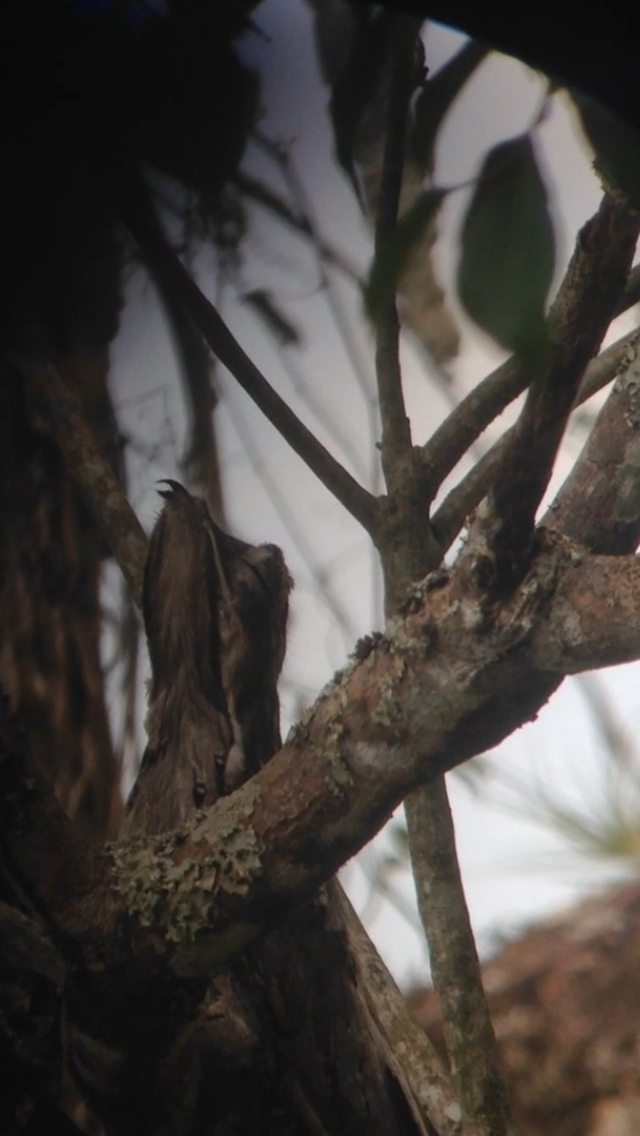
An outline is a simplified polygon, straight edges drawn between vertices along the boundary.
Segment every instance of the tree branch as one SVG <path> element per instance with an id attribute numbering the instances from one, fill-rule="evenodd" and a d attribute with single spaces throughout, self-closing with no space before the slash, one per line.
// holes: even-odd
<path id="1" fill-rule="evenodd" d="M 360 287 L 363 275 L 345 257 L 344 252 L 334 247 L 319 234 L 307 216 L 295 212 L 288 203 L 263 183 L 245 172 L 240 171 L 234 178 L 234 182 L 242 193 L 269 211 L 300 235 L 308 239 L 323 261 L 335 267 L 355 285 Z"/>
<path id="2" fill-rule="evenodd" d="M 631 335 L 624 366 L 621 368 L 610 396 L 600 412 L 583 450 L 547 514 L 544 523 L 576 540 L 592 552 L 614 555 L 629 553 L 637 547 L 640 536 L 640 401 L 640 329 Z"/>
<path id="3" fill-rule="evenodd" d="M 430 499 L 434 496 L 441 484 L 490 423 L 503 412 L 505 408 L 527 388 L 531 377 L 527 370 L 515 356 L 511 356 L 477 385 L 457 406 L 423 446 L 415 449 L 425 473 Z M 621 298 L 615 309 L 616 317 L 640 301 L 640 265 L 631 270 Z M 566 275 L 548 319 L 558 319 L 560 314 L 556 309 L 564 289 L 570 287 L 570 281 Z M 560 337 L 563 330 L 558 326 L 555 333 Z M 582 387 L 578 397 L 583 401 L 587 396 L 582 396 Z M 474 507 L 485 493 L 470 506 Z"/>
<path id="4" fill-rule="evenodd" d="M 154 273 L 165 282 L 165 286 L 174 291 L 213 352 L 262 411 L 266 417 L 324 485 L 363 526 L 370 533 L 375 526 L 378 511 L 376 499 L 351 476 L 297 417 L 246 354 L 211 303 L 205 297 L 168 244 L 147 221 L 128 194 L 120 203 L 124 221 Z"/>
<path id="5" fill-rule="evenodd" d="M 508 1096 L 501 1076 L 495 1036 L 483 987 L 481 972 L 457 860 L 451 853 L 455 846 L 455 832 L 444 777 L 439 777 L 430 785 L 410 795 L 405 802 L 408 823 L 412 824 L 411 858 L 418 905 L 428 939 L 432 976 L 441 1011 L 448 1058 L 464 1121 L 464 1136 L 505 1136 L 514 1132 Z M 430 811 L 437 813 L 438 824 L 430 824 L 425 798 L 430 798 Z"/>
<path id="6" fill-rule="evenodd" d="M 440 1136 L 460 1136 L 460 1109 L 441 1059 L 427 1035 L 411 1016 L 407 1008 L 406 1000 L 376 950 L 342 888 L 331 898 L 340 905 L 341 915 L 352 945 L 352 955 L 375 1020 L 381 1024 L 388 1047 L 390 1065 L 409 1082 L 412 1095 Z"/>
<path id="7" fill-rule="evenodd" d="M 452 981 L 458 991 L 461 983 L 468 995 L 464 1006 L 445 1000 L 443 1006 L 453 1042 L 463 1033 L 468 1042 L 470 1025 L 466 1012 L 473 1005 L 472 1043 L 467 1052 L 466 1064 L 472 1066 L 471 1078 L 460 1067 L 460 1046 L 448 1047 L 448 1055 L 458 1088 L 462 1120 L 466 1136 L 485 1136 L 506 1132 L 508 1125 L 496 1126 L 497 1109 L 486 1109 L 485 1078 L 480 1082 L 485 1123 L 481 1122 L 474 1095 L 479 1090 L 473 1079 L 479 1067 L 485 1070 L 488 1061 L 487 1044 L 492 1035 L 458 863 L 453 826 L 445 823 L 450 814 L 444 777 L 437 777 L 426 790 L 418 790 L 406 801 L 410 856 L 419 897 L 419 906 L 429 945 L 436 988 L 443 991 Z M 385 574 L 387 612 L 396 611 L 398 593 L 409 584 L 407 568 L 422 556 L 422 574 L 438 564 L 439 552 L 425 535 L 417 542 L 414 533 L 428 533 L 427 502 L 422 469 L 411 446 L 411 428 L 405 409 L 399 355 L 399 325 L 395 297 L 390 298 L 376 325 L 376 372 L 382 424 L 382 463 L 389 495 L 389 506 L 404 522 L 398 541 L 379 542 Z M 407 113 L 410 90 L 406 75 L 410 73 L 408 54 L 415 52 L 415 36 L 407 36 L 401 23 L 399 30 L 403 34 L 396 48 L 390 91 L 376 231 L 376 251 L 388 241 L 396 225 L 405 155 Z M 500 1115 L 508 1113 L 506 1095 L 493 1060 L 492 1104 L 499 1099 L 502 1105 Z M 458 946 L 453 966 L 441 966 L 448 947 L 443 939 L 452 938 Z M 433 901 L 451 913 L 446 929 L 434 915 Z M 425 855 L 423 832 L 428 831 L 437 847 L 436 857 Z M 421 882 L 428 887 L 431 903 L 423 905 Z M 462 967 L 463 959 L 475 959 L 475 971 L 470 975 L 468 966 Z M 399 551 L 402 571 L 396 570 Z M 396 556 L 390 555 L 390 545 L 396 548 Z M 483 1027 L 473 1029 L 479 1019 Z"/>
<path id="8" fill-rule="evenodd" d="M 313 891 L 369 839 L 411 789 L 496 744 L 539 710 L 549 690 L 563 675 L 640 657 L 640 565 L 635 558 L 588 557 L 567 541 L 552 540 L 538 554 L 527 579 L 501 611 L 489 616 L 474 584 L 474 549 L 469 550 L 447 584 L 428 592 L 419 612 L 391 623 L 388 635 L 359 649 L 362 657 L 326 689 L 305 723 L 294 732 L 281 752 L 248 784 L 201 815 L 190 828 L 155 840 L 126 842 L 114 849 L 114 882 L 134 923 L 152 926 L 162 935 L 172 968 L 179 975 L 209 973 Z M 618 597 L 614 611 L 609 603 L 612 593 Z"/>
<path id="9" fill-rule="evenodd" d="M 531 549 L 536 512 L 549 481 L 557 453 L 583 373 L 590 359 L 597 351 L 610 323 L 629 271 L 640 227 L 640 216 L 605 195 L 598 212 L 581 230 L 576 249 L 552 312 L 550 358 L 533 382 L 489 493 L 485 532 L 495 592 L 507 592 L 522 578 Z"/>
<path id="10" fill-rule="evenodd" d="M 3 727 L 0 766 L 3 852 L 18 882 L 48 914 L 62 940 L 76 937 L 122 966 L 122 928 L 130 928 L 132 965 L 163 958 L 177 976 L 208 974 L 309 895 L 372 836 L 411 789 L 496 744 L 539 710 L 549 686 L 564 675 L 640 658 L 640 562 L 634 557 L 591 557 L 564 539 L 550 538 L 541 546 L 526 580 L 499 612 L 489 612 L 475 585 L 473 541 L 447 583 L 415 594 L 416 612 L 390 623 L 386 637 L 360 645 L 359 657 L 326 691 L 277 756 L 242 788 L 197 817 L 190 827 L 153 839 L 134 838 L 113 848 L 108 859 L 80 847 L 53 797 L 24 768 L 24 744 L 12 745 Z"/>
<path id="11" fill-rule="evenodd" d="M 377 253 L 392 236 L 397 220 L 405 157 L 408 108 L 413 86 L 413 67 L 418 27 L 413 20 L 399 16 L 395 29 L 395 42 L 391 51 L 392 66 L 389 88 L 382 172 L 375 221 L 375 247 Z M 405 406 L 399 357 L 399 339 L 400 331 L 395 296 L 391 296 L 376 324 L 376 372 L 382 429 L 381 458 L 389 494 L 393 495 L 406 478 L 405 467 L 413 468 L 411 429 Z"/>
<path id="12" fill-rule="evenodd" d="M 434 533 L 444 552 L 450 547 L 469 515 L 486 495 L 515 429 L 511 427 L 487 452 L 465 477 L 450 492 L 433 516 L 432 523 Z M 635 330 L 622 337 L 589 363 L 574 403 L 574 409 L 580 406 L 611 381 L 619 378 L 622 383 L 629 368 L 633 367 L 640 331 Z M 598 525 L 598 518 L 594 510 L 593 524 Z"/>

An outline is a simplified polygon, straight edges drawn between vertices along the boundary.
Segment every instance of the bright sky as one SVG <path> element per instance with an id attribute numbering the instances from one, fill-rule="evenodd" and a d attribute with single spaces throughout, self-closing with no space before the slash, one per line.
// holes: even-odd
<path id="1" fill-rule="evenodd" d="M 256 543 L 267 540 L 281 544 L 296 583 L 283 690 L 284 729 L 345 660 L 357 637 L 380 625 L 380 583 L 366 537 L 267 424 L 228 375 L 222 373 L 218 425 L 229 515 L 238 534 Z M 520 817 L 488 807 L 457 775 L 449 777 L 462 865 L 473 922 L 483 949 L 574 896 L 587 882 L 587 875 L 570 869 L 563 844 L 527 821 L 540 785 L 556 799 L 596 801 L 603 798 L 602 764 L 581 693 L 567 684 L 535 724 L 522 730 L 500 748 L 499 765 L 527 783 Z M 362 319 L 359 295 L 337 279 L 333 298 L 349 328 L 361 373 L 358 379 L 338 331 L 313 252 L 257 211 L 246 244 L 245 268 L 235 283 L 240 293 L 256 287 L 271 288 L 287 314 L 305 330 L 302 347 L 277 349 L 228 289 L 222 308 L 235 333 L 271 381 L 319 436 L 371 488 L 382 489 L 372 472 L 377 465 L 372 337 Z M 364 271 L 371 255 L 370 237 L 346 180 L 331 159 L 332 141 L 326 114 L 328 94 L 318 78 L 308 7 L 299 0 L 267 0 L 254 14 L 266 37 L 251 37 L 242 50 L 263 75 L 263 132 L 286 144 L 321 234 Z M 132 498 L 144 524 L 150 525 L 159 507 L 154 485 L 161 476 L 175 476 L 184 433 L 184 420 L 171 348 L 150 287 L 136 274 L 129 287 L 130 301 L 114 351 L 114 392 L 128 432 L 137 442 L 131 461 Z M 495 55 L 484 64 L 450 114 L 438 144 L 436 180 L 450 185 L 472 178 L 488 145 L 526 129 L 540 105 L 542 81 L 516 62 Z M 554 201 L 560 236 L 560 270 L 565 266 L 577 229 L 596 208 L 601 193 L 565 108 L 558 104 L 538 132 L 541 160 Z M 383 833 L 343 878 L 387 962 L 402 981 L 425 978 L 424 948 L 409 921 L 384 899 L 371 900 L 368 879 L 393 847 Z M 447 400 L 425 376 L 423 364 L 408 346 L 403 352 L 406 395 L 416 442 L 423 441 L 447 412 Z M 458 313 L 463 329 L 463 349 L 451 368 L 455 391 L 464 393 L 500 361 L 503 355 Z M 451 290 L 456 258 L 456 234 L 466 197 L 462 192 L 447 199 L 437 257 L 443 280 Z M 638 713 L 637 669 L 626 667 L 609 673 L 606 687 L 631 729 Z M 426 39 L 427 63 L 433 72 L 463 42 L 454 32 L 430 26 Z M 286 195 L 282 173 L 253 147 L 246 159 L 247 168 Z M 407 872 L 395 871 L 387 878 L 411 910 L 412 888 Z M 196 265 L 202 287 L 213 289 L 213 252 L 201 254 Z M 573 457 L 582 442 L 567 445 Z M 589 867 L 588 879 L 601 878 Z"/>

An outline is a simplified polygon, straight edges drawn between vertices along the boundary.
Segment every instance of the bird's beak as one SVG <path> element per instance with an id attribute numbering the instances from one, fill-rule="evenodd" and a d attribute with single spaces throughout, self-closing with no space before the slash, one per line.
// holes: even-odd
<path id="1" fill-rule="evenodd" d="M 172 479 L 161 479 L 157 484 L 164 484 L 170 486 L 169 490 L 158 490 L 159 495 L 169 501 L 174 495 L 183 499 L 191 501 L 191 496 L 185 488 L 178 482 Z"/>

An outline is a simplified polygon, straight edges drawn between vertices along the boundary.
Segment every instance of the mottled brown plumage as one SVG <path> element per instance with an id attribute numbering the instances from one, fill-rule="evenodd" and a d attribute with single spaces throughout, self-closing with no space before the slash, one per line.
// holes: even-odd
<path id="1" fill-rule="evenodd" d="M 128 803 L 122 835 L 135 830 L 158 834 L 182 823 L 195 808 L 212 804 L 220 795 L 236 788 L 271 756 L 280 745 L 277 683 L 284 657 L 290 580 L 281 551 L 272 545 L 254 547 L 224 533 L 211 519 L 206 505 L 172 480 L 161 493 L 166 502 L 152 534 L 145 572 L 143 606 L 152 673 L 147 716 L 148 743 L 137 782 Z"/>
<path id="2" fill-rule="evenodd" d="M 358 977 L 336 881 L 253 944 L 214 979 L 198 1021 L 181 1036 L 164 1063 L 156 1089 L 165 1115 L 171 1111 L 173 1087 L 178 1084 L 180 1101 L 187 1083 L 192 1104 L 190 1133 L 277 1132 L 289 1136 L 341 1132 L 379 1136 L 398 1131 L 416 1136 L 424 1127 L 416 1123 Z M 252 547 L 224 533 L 212 521 L 205 506 L 173 481 L 163 494 L 166 502 L 151 538 L 144 588 L 144 612 L 152 669 L 148 720 L 149 744 L 127 812 L 123 835 L 136 831 L 160 833 L 186 820 L 195 806 L 213 801 L 256 772 L 280 746 L 277 682 L 284 656 L 290 579 L 280 550 L 271 545 Z"/>
<path id="3" fill-rule="evenodd" d="M 220 636 L 222 683 L 234 736 L 234 749 L 227 762 L 224 781 L 225 791 L 231 791 L 260 768 L 281 746 L 277 684 L 285 654 L 288 598 L 292 584 L 281 551 L 275 545 L 251 546 L 230 537 L 209 521 L 212 542 L 217 550 L 223 584 L 218 601 L 218 627 Z"/>

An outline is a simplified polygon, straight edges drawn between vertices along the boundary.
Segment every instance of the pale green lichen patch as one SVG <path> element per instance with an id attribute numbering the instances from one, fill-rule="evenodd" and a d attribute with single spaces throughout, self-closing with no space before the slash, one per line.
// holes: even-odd
<path id="1" fill-rule="evenodd" d="M 332 795 L 342 798 L 346 790 L 353 785 L 353 778 L 347 762 L 340 749 L 345 735 L 344 718 L 349 702 L 346 681 L 340 685 L 332 687 L 332 694 L 324 709 L 324 720 L 321 740 L 314 739 L 312 751 L 315 757 L 327 767 L 326 781 Z"/>
<path id="2" fill-rule="evenodd" d="M 425 622 L 419 625 L 418 633 L 413 632 L 404 618 L 394 617 L 387 622 L 387 635 L 390 648 L 395 654 L 424 658 L 431 654 L 438 641 L 437 628 L 433 622 Z"/>
<path id="3" fill-rule="evenodd" d="M 406 731 L 404 706 L 398 689 L 407 672 L 407 663 L 405 653 L 395 653 L 391 658 L 387 667 L 377 684 L 377 691 L 376 704 L 372 714 L 372 720 L 386 729 L 393 731 L 394 736 L 398 738 L 403 737 Z"/>
<path id="4" fill-rule="evenodd" d="M 114 864 L 114 886 L 122 897 L 129 913 L 144 926 L 155 926 L 170 942 L 191 942 L 197 933 L 208 927 L 215 918 L 221 893 L 244 895 L 260 871 L 263 848 L 252 828 L 241 823 L 242 816 L 250 812 L 253 805 L 243 801 L 240 806 L 230 799 L 218 803 L 215 810 L 197 815 L 195 824 L 158 837 L 135 836 L 110 848 Z M 192 849 L 190 856 L 175 855 L 188 838 Z M 208 844 L 211 850 L 203 856 L 197 845 Z"/>
<path id="5" fill-rule="evenodd" d="M 350 769 L 346 761 L 339 752 L 334 749 L 330 748 L 325 756 L 328 764 L 328 770 L 326 778 L 327 785 L 333 796 L 340 798 L 344 797 L 346 791 L 355 783 Z"/>
<path id="6" fill-rule="evenodd" d="M 311 710 L 306 710 L 302 718 L 296 723 L 291 726 L 285 740 L 285 746 L 290 747 L 303 748 L 306 744 L 309 737 L 309 725 L 312 715 Z"/>

